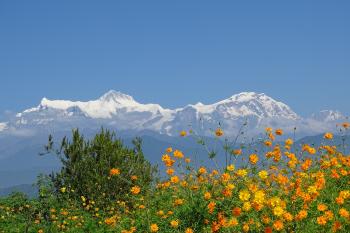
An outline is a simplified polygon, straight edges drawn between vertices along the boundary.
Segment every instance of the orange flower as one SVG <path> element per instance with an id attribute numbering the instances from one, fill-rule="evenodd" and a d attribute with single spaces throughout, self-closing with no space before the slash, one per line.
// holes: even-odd
<path id="1" fill-rule="evenodd" d="M 283 130 L 281 129 L 277 129 L 275 132 L 275 134 L 280 136 L 281 135 L 283 134 Z"/>
<path id="2" fill-rule="evenodd" d="M 306 210 L 303 210 L 299 211 L 299 212 L 296 217 L 297 220 L 301 220 L 307 217 L 308 213 Z"/>
<path id="3" fill-rule="evenodd" d="M 174 169 L 170 168 L 166 170 L 166 173 L 169 175 L 173 175 L 174 173 Z"/>
<path id="4" fill-rule="evenodd" d="M 271 227 L 267 227 L 264 229 L 264 233 L 272 233 L 273 231 Z"/>
<path id="5" fill-rule="evenodd" d="M 256 154 L 251 154 L 249 157 L 249 159 L 250 163 L 254 165 L 258 162 L 259 158 Z"/>
<path id="6" fill-rule="evenodd" d="M 215 208 L 216 204 L 215 202 L 210 202 L 207 207 L 208 208 L 208 212 L 210 213 L 214 213 L 213 212 Z"/>
<path id="7" fill-rule="evenodd" d="M 151 224 L 150 229 L 151 232 L 158 232 L 159 229 L 157 224 Z"/>
<path id="8" fill-rule="evenodd" d="M 110 171 L 110 176 L 115 176 L 120 174 L 120 170 L 116 168 L 112 168 Z"/>
<path id="9" fill-rule="evenodd" d="M 345 208 L 341 208 L 339 211 L 339 215 L 345 218 L 349 218 L 349 213 Z"/>
<path id="10" fill-rule="evenodd" d="M 329 208 L 324 204 L 319 204 L 317 207 L 318 210 L 321 211 L 325 211 Z"/>
<path id="11" fill-rule="evenodd" d="M 224 133 L 222 129 L 221 128 L 217 128 L 215 132 L 215 134 L 217 137 L 221 137 Z"/>
<path id="12" fill-rule="evenodd" d="M 170 223 L 171 227 L 176 228 L 179 226 L 179 220 L 172 220 Z"/>
<path id="13" fill-rule="evenodd" d="M 179 177 L 177 176 L 172 176 L 170 179 L 171 182 L 174 183 L 178 183 L 179 181 Z"/>
<path id="14" fill-rule="evenodd" d="M 329 140 L 333 139 L 333 134 L 329 132 L 328 132 L 324 134 L 324 138 Z"/>
<path id="15" fill-rule="evenodd" d="M 281 231 L 284 227 L 284 225 L 282 221 L 280 220 L 278 220 L 274 222 L 273 225 L 274 229 L 278 231 Z"/>
<path id="16" fill-rule="evenodd" d="M 350 127 L 350 123 L 348 122 L 344 122 L 343 124 L 342 122 L 342 127 L 346 129 Z"/>
<path id="17" fill-rule="evenodd" d="M 272 142 L 268 140 L 263 143 L 268 147 L 270 147 L 272 144 Z"/>
<path id="18" fill-rule="evenodd" d="M 241 149 L 236 149 L 232 151 L 232 154 L 235 155 L 239 155 L 243 152 L 242 151 Z"/>
<path id="19" fill-rule="evenodd" d="M 339 230 L 340 228 L 341 230 L 341 223 L 339 221 L 335 221 L 332 228 L 333 232 L 335 232 Z"/>
<path id="20" fill-rule="evenodd" d="M 319 216 L 321 217 L 317 217 L 317 223 L 320 225 L 325 225 L 327 222 L 327 218 L 324 216 Z"/>
<path id="21" fill-rule="evenodd" d="M 166 153 L 171 153 L 173 149 L 171 148 L 173 147 L 169 147 L 166 149 Z"/>
<path id="22" fill-rule="evenodd" d="M 136 195 L 140 193 L 141 189 L 139 186 L 135 186 L 133 187 L 132 187 L 130 191 L 131 191 L 132 194 Z"/>
<path id="23" fill-rule="evenodd" d="M 178 150 L 175 150 L 173 154 L 174 154 L 174 157 L 179 158 L 183 158 L 184 156 L 182 152 Z"/>
<path id="24" fill-rule="evenodd" d="M 237 207 L 236 207 L 232 210 L 232 214 L 237 217 L 240 216 L 241 212 L 241 208 Z"/>
<path id="25" fill-rule="evenodd" d="M 206 169 L 207 168 L 201 167 L 198 169 L 198 173 L 201 175 L 206 173 L 207 172 Z"/>

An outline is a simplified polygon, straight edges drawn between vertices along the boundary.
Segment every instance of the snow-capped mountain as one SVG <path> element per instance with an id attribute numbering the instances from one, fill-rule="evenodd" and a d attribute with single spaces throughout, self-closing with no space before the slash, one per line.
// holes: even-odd
<path id="1" fill-rule="evenodd" d="M 191 128 L 203 135 L 209 134 L 211 129 L 218 127 L 219 123 L 225 130 L 227 135 L 235 135 L 240 127 L 247 122 L 246 133 L 255 134 L 262 132 L 263 128 L 268 126 L 279 127 L 292 131 L 296 126 L 303 130 L 313 131 L 308 125 L 315 125 L 319 122 L 331 123 L 344 118 L 342 114 L 336 111 L 323 111 L 314 115 L 309 119 L 304 119 L 292 110 L 289 106 L 266 95 L 252 92 L 243 92 L 213 104 L 207 104 L 199 103 L 175 109 L 166 109 L 157 104 L 143 104 L 138 102 L 131 96 L 112 90 L 95 100 L 85 102 L 62 100 L 50 100 L 44 97 L 38 106 L 25 110 L 6 122 L 0 123 L 0 132 L 12 132 L 24 130 L 36 131 L 41 130 L 69 130 L 74 127 L 94 129 L 102 126 L 120 130 L 131 130 L 136 131 L 149 130 L 168 135 L 178 135 L 180 130 Z"/>
<path id="2" fill-rule="evenodd" d="M 317 113 L 313 114 L 312 114 L 311 118 L 318 121 L 329 122 L 340 120 L 344 119 L 345 117 L 342 113 L 338 111 L 328 110 L 323 110 Z"/>

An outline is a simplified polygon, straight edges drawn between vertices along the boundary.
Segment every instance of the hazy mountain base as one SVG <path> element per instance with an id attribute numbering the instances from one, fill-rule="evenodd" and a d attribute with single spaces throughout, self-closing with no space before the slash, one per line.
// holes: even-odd
<path id="1" fill-rule="evenodd" d="M 0 196 L 8 195 L 13 191 L 21 191 L 31 196 L 35 195 L 37 191 L 34 185 L 39 174 L 49 174 L 53 171 L 58 170 L 60 166 L 59 162 L 54 155 L 49 155 L 39 156 L 39 152 L 42 152 L 46 141 L 42 137 L 37 139 L 38 141 L 36 146 L 31 145 L 36 141 L 33 138 L 28 145 L 23 141 L 14 152 L 4 158 L 0 159 Z M 183 151 L 187 157 L 190 157 L 194 165 L 201 164 L 209 167 L 213 167 L 214 163 L 208 159 L 208 152 L 203 146 L 198 144 L 198 139 L 191 136 L 184 138 L 152 134 L 142 136 L 143 144 L 143 150 L 147 160 L 154 164 L 159 164 L 160 176 L 164 174 L 164 167 L 162 163 L 159 163 L 161 156 L 167 147 L 172 147 Z M 225 164 L 225 153 L 223 149 L 224 141 L 217 141 L 213 138 L 204 138 L 205 143 L 210 150 L 215 150 L 217 153 L 216 159 L 219 165 Z M 323 135 L 305 137 L 295 142 L 296 147 L 305 143 L 316 146 L 320 145 L 324 142 Z M 254 153 L 254 150 L 263 151 L 262 142 L 254 142 L 250 143 L 245 143 L 244 148 L 244 154 Z M 335 136 L 331 143 L 338 146 L 348 154 L 350 151 L 350 147 L 343 148 L 343 142 L 349 142 L 350 137 L 342 138 L 339 136 Z M 123 140 L 126 145 L 131 147 L 133 138 L 127 135 L 123 135 Z M 85 137 L 89 138 L 94 133 L 87 133 Z M 61 139 L 61 135 L 57 135 L 55 139 Z M 236 148 L 243 145 L 237 142 Z"/>

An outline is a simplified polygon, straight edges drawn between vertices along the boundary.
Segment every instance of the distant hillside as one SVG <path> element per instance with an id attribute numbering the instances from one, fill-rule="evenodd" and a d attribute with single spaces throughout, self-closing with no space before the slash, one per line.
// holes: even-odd
<path id="1" fill-rule="evenodd" d="M 5 188 L 0 188 L 0 197 L 7 196 L 14 192 L 20 192 L 24 193 L 30 197 L 36 197 L 38 194 L 37 186 L 36 188 L 34 185 L 27 184 L 23 184 L 21 185 L 17 185 Z"/>
<path id="2" fill-rule="evenodd" d="M 33 140 L 28 142 L 29 143 L 18 144 L 17 149 L 8 157 L 0 159 L 0 188 L 4 188 L 24 184 L 34 183 L 37 177 L 41 173 L 48 174 L 55 170 L 59 169 L 60 164 L 54 155 L 39 156 L 38 153 L 43 151 L 43 145 L 47 142 L 40 138 L 36 144 L 41 144 L 41 146 L 33 147 Z M 154 164 L 158 164 L 162 155 L 167 147 L 171 146 L 173 148 L 182 150 L 186 156 L 190 157 L 194 163 L 201 163 L 211 167 L 213 164 L 208 158 L 208 154 L 204 147 L 198 144 L 195 138 L 191 137 L 187 137 L 183 138 L 179 137 L 173 137 L 148 133 L 142 136 L 143 142 L 143 150 L 146 158 Z M 219 163 L 224 164 L 224 159 L 222 147 L 223 141 L 215 142 L 214 138 L 204 138 L 208 147 L 213 149 L 214 147 L 218 150 L 219 154 L 217 157 Z M 316 136 L 305 137 L 295 142 L 295 145 L 305 144 L 303 143 L 313 144 L 316 146 L 326 143 L 321 134 Z M 333 140 L 327 142 L 341 147 L 343 143 L 342 138 L 336 135 Z M 254 143 L 246 149 L 245 154 L 251 153 L 254 148 L 260 150 L 262 145 Z M 123 140 L 125 144 L 131 147 L 132 145 L 132 137 L 123 134 Z M 345 140 L 346 147 L 344 152 L 349 153 L 349 149 L 350 137 L 348 136 Z M 163 170 L 162 163 L 159 164 L 161 170 Z M 56 137 L 56 139 L 61 139 L 61 135 Z M 249 137 L 244 141 L 249 142 Z M 92 135 L 92 132 L 91 132 L 86 135 Z"/>

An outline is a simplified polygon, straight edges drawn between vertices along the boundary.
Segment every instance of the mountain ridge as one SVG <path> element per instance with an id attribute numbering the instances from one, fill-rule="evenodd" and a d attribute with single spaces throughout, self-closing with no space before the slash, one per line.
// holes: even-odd
<path id="1" fill-rule="evenodd" d="M 145 104 L 138 102 L 131 96 L 115 90 L 110 90 L 97 99 L 88 101 L 52 100 L 44 97 L 37 107 L 30 108 L 18 113 L 7 122 L 0 122 L 0 132 L 8 132 L 27 129 L 31 130 L 51 127 L 52 130 L 68 129 L 74 127 L 99 127 L 104 126 L 115 129 L 128 130 L 152 130 L 161 134 L 176 135 L 182 130 L 190 128 L 204 135 L 209 135 L 211 130 L 220 124 L 228 133 L 237 131 L 243 124 L 248 123 L 247 134 L 256 135 L 266 126 L 285 128 L 287 132 L 292 132 L 295 127 L 302 130 L 301 134 L 309 132 L 313 134 L 320 133 L 319 126 L 323 124 L 322 130 L 334 127 L 336 122 L 347 119 L 340 111 L 326 110 L 314 114 L 307 118 L 301 117 L 286 104 L 276 100 L 263 93 L 249 92 L 242 92 L 212 104 L 204 104 L 200 102 L 173 109 L 164 108 L 160 105 L 151 103 Z"/>

